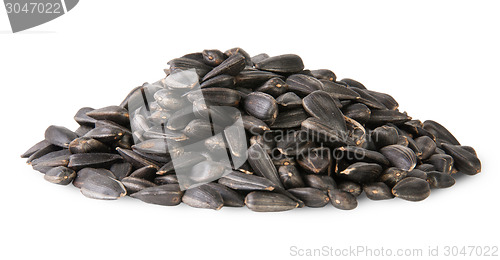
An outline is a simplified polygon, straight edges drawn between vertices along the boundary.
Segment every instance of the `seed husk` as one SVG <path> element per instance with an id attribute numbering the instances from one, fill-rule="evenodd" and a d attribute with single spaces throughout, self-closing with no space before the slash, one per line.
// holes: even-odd
<path id="1" fill-rule="evenodd" d="M 309 117 L 305 110 L 301 108 L 295 108 L 297 109 L 292 109 L 281 112 L 279 114 L 276 119 L 270 126 L 271 129 L 283 129 L 300 127 L 302 122 Z"/>
<path id="2" fill-rule="evenodd" d="M 297 156 L 301 154 L 314 146 L 314 143 L 310 139 L 306 131 L 300 130 L 287 133 L 276 142 L 276 147 L 281 154 L 288 156 Z"/>
<path id="3" fill-rule="evenodd" d="M 44 178 L 46 180 L 52 183 L 62 185 L 67 185 L 73 181 L 73 180 L 76 176 L 76 172 L 73 170 L 69 168 L 62 166 L 57 167 L 53 168 L 45 173 Z"/>
<path id="4" fill-rule="evenodd" d="M 418 146 L 422 153 L 421 158 L 422 160 L 426 160 L 427 159 L 435 152 L 436 148 L 436 144 L 430 137 L 426 136 L 422 136 L 415 139 L 416 146 L 417 145 Z"/>
<path id="5" fill-rule="evenodd" d="M 46 129 L 45 134 L 45 140 L 46 140 L 52 144 L 60 147 L 67 148 L 68 148 L 69 145 L 71 141 L 72 141 L 78 137 L 74 132 L 64 127 L 60 126 L 51 125 Z"/>
<path id="6" fill-rule="evenodd" d="M 391 168 L 386 169 L 383 173 L 378 179 L 380 181 L 384 183 L 390 187 L 395 187 L 396 183 L 405 178 L 408 176 L 408 171 L 403 170 L 395 167 L 391 167 Z"/>
<path id="7" fill-rule="evenodd" d="M 429 171 L 431 172 L 427 172 L 427 181 L 430 184 L 431 188 L 447 188 L 452 186 L 455 184 L 455 180 L 450 174 L 442 173 L 444 172 L 433 171 Z"/>
<path id="8" fill-rule="evenodd" d="M 93 129 L 93 127 L 86 125 L 82 125 L 80 126 L 74 131 L 77 136 L 81 137 L 85 135 L 87 133 Z"/>
<path id="9" fill-rule="evenodd" d="M 367 197 L 372 200 L 382 200 L 391 199 L 395 196 L 391 193 L 391 189 L 383 182 L 375 182 L 373 183 L 367 184 L 363 186 L 363 189 Z"/>
<path id="10" fill-rule="evenodd" d="M 278 115 L 278 106 L 275 99 L 270 95 L 265 93 L 259 92 L 253 92 L 246 97 L 244 101 L 244 108 L 247 113 L 259 119 L 260 119 L 269 124 L 275 121 Z"/>
<path id="11" fill-rule="evenodd" d="M 260 145 L 256 143 L 250 146 L 248 150 L 248 161 L 256 173 L 257 174 L 264 177 L 268 179 L 275 185 L 278 187 L 283 188 L 283 186 L 280 180 L 276 169 L 271 159 L 267 153 L 263 149 Z"/>
<path id="12" fill-rule="evenodd" d="M 389 160 L 382 154 L 378 152 L 366 149 L 360 147 L 350 146 L 340 147 L 335 150 L 335 154 L 336 158 L 344 158 L 350 161 L 359 161 L 363 162 L 376 163 L 382 165 L 389 166 L 390 164 Z"/>
<path id="13" fill-rule="evenodd" d="M 333 82 L 337 81 L 336 80 L 336 76 L 334 72 L 330 70 L 326 69 L 318 69 L 316 70 L 311 70 L 311 74 L 316 78 L 321 80 L 325 80 Z"/>
<path id="14" fill-rule="evenodd" d="M 186 58 L 201 62 L 204 62 L 203 58 L 203 54 L 200 52 L 194 52 L 196 53 L 191 53 L 183 55 L 182 58 Z"/>
<path id="15" fill-rule="evenodd" d="M 220 65 L 227 57 L 224 53 L 219 50 L 213 49 L 209 49 L 211 50 L 204 50 L 202 53 L 202 59 L 204 63 L 210 66 L 214 66 L 213 67 Z"/>
<path id="16" fill-rule="evenodd" d="M 28 158 L 32 155 L 39 151 L 48 147 L 52 145 L 51 143 L 46 140 L 42 140 L 31 147 L 25 152 L 21 155 L 21 158 Z"/>
<path id="17" fill-rule="evenodd" d="M 143 189 L 130 195 L 131 197 L 139 199 L 144 202 L 152 204 L 160 205 L 165 206 L 175 206 L 180 204 L 184 193 L 185 192 L 181 191 L 178 184 L 165 184 L 167 185 L 162 185 Z"/>
<path id="18" fill-rule="evenodd" d="M 201 61 L 195 60 L 196 59 L 184 58 L 177 58 L 167 62 L 170 66 L 170 70 L 171 72 L 184 71 L 192 69 L 196 69 L 195 70 L 197 74 L 200 78 L 204 77 L 212 68 L 212 67 L 205 64 Z"/>
<path id="19" fill-rule="evenodd" d="M 244 197 L 235 191 L 221 184 L 211 182 L 213 183 L 207 183 L 206 185 L 212 188 L 218 192 L 221 196 L 223 200 L 223 205 L 229 207 L 242 207 L 245 205 L 244 202 Z"/>
<path id="20" fill-rule="evenodd" d="M 431 191 L 430 186 L 428 182 L 419 178 L 413 177 L 407 177 L 398 182 L 392 189 L 393 195 L 399 198 L 410 201 L 421 201 L 425 199 L 430 195 Z"/>
<path id="21" fill-rule="evenodd" d="M 128 176 L 126 177 L 132 177 L 152 181 L 154 180 L 156 176 L 157 168 L 156 168 L 152 166 L 144 166 L 146 167 L 139 168 L 134 171 Z"/>
<path id="22" fill-rule="evenodd" d="M 436 137 L 438 143 L 444 142 L 455 145 L 460 145 L 460 144 L 456 138 L 443 126 L 437 122 L 436 122 L 432 120 L 425 120 L 423 128 L 426 130 Z"/>
<path id="23" fill-rule="evenodd" d="M 204 81 L 219 75 L 225 74 L 233 76 L 239 74 L 245 67 L 245 57 L 240 54 L 236 54 L 231 56 L 226 59 L 216 67 L 214 68 L 204 76 L 202 80 Z"/>
<path id="24" fill-rule="evenodd" d="M 81 125 L 85 125 L 94 126 L 97 120 L 93 118 L 88 116 L 89 115 L 85 114 L 92 111 L 96 109 L 94 109 L 89 107 L 84 107 L 80 109 L 79 109 L 76 114 L 75 113 L 74 119 L 77 123 Z"/>
<path id="25" fill-rule="evenodd" d="M 255 64 L 256 68 L 261 70 L 274 72 L 277 73 L 296 73 L 301 71 L 305 68 L 302 60 L 299 56 L 292 54 L 284 54 L 286 55 L 281 55 L 268 58 L 261 61 Z"/>
<path id="26" fill-rule="evenodd" d="M 379 149 L 389 145 L 393 145 L 397 143 L 398 141 L 398 132 L 395 128 L 390 126 L 384 125 L 385 126 L 381 126 L 374 129 L 371 135 L 372 139 L 374 143 Z"/>
<path id="27" fill-rule="evenodd" d="M 305 203 L 305 206 L 310 207 L 316 208 L 319 207 L 323 207 L 328 204 L 330 199 L 329 198 L 325 192 L 321 190 L 309 187 L 303 187 L 301 188 L 296 188 L 288 189 L 287 191 L 291 193 Z"/>
<path id="28" fill-rule="evenodd" d="M 123 126 L 125 126 L 129 124 L 129 114 L 127 110 L 119 106 L 109 106 L 104 108 L 96 109 L 94 110 L 86 113 L 86 115 L 92 118 L 99 120 L 108 120 L 114 122 Z"/>
<path id="29" fill-rule="evenodd" d="M 404 146 L 398 145 L 388 145 L 379 150 L 391 163 L 395 167 L 408 171 L 412 171 L 415 167 L 417 162 L 417 158 L 414 152 L 409 148 Z"/>
<path id="30" fill-rule="evenodd" d="M 427 179 L 427 175 L 426 172 L 423 171 L 419 169 L 413 169 L 413 170 L 407 173 L 406 176 L 409 177 L 414 177 L 419 178 L 425 180 Z"/>
<path id="31" fill-rule="evenodd" d="M 450 174 L 452 170 L 454 163 L 453 157 L 447 154 L 436 153 L 431 156 L 427 161 L 428 163 L 433 165 L 434 166 L 434 170 L 448 174 Z"/>
<path id="32" fill-rule="evenodd" d="M 53 144 L 49 144 L 49 145 L 44 146 L 29 156 L 26 162 L 27 164 L 31 164 L 34 160 L 38 159 L 52 152 L 62 150 L 62 148 L 54 145 Z"/>
<path id="33" fill-rule="evenodd" d="M 282 109 L 284 110 L 297 108 L 302 107 L 302 99 L 296 94 L 292 92 L 288 92 L 281 95 L 276 98 L 276 102 L 280 105 L 280 110 Z"/>
<path id="34" fill-rule="evenodd" d="M 287 83 L 289 87 L 289 91 L 296 93 L 298 96 L 302 96 L 303 97 L 317 90 L 322 90 L 323 86 L 322 82 L 315 78 L 311 76 L 300 74 L 295 74 L 290 76 L 286 79 L 286 83 Z"/>
<path id="35" fill-rule="evenodd" d="M 342 111 L 344 115 L 357 121 L 361 123 L 364 123 L 368 121 L 371 115 L 371 111 L 366 105 L 359 103 L 354 103 L 354 104 L 343 107 Z"/>
<path id="36" fill-rule="evenodd" d="M 175 157 L 176 162 L 174 165 L 174 161 L 171 161 L 162 166 L 157 172 L 158 175 L 163 175 L 168 173 L 172 173 L 176 170 L 180 171 L 188 168 L 191 167 L 196 164 L 205 160 L 206 160 L 206 157 L 199 153 L 193 152 L 185 152 Z"/>
<path id="37" fill-rule="evenodd" d="M 277 77 L 283 77 L 279 75 L 271 72 L 270 72 L 254 70 L 249 70 L 245 71 L 245 70 L 239 73 L 235 78 L 236 82 L 236 86 L 243 87 L 251 88 L 252 87 L 259 86 L 268 80 Z"/>
<path id="38" fill-rule="evenodd" d="M 274 212 L 285 211 L 293 209 L 298 207 L 299 203 L 282 194 L 270 192 L 260 191 L 255 191 L 248 194 L 245 198 L 245 205 L 253 211 L 260 212 Z"/>
<path id="39" fill-rule="evenodd" d="M 203 119 L 194 119 L 187 124 L 184 129 L 183 132 L 190 140 L 202 140 L 208 138 L 212 136 L 212 130 L 214 130 L 214 133 L 218 133 L 221 131 L 220 127 L 214 126 L 214 125 L 210 123 L 210 121 Z"/>
<path id="40" fill-rule="evenodd" d="M 31 165 L 35 166 L 39 164 L 44 164 L 47 166 L 51 166 L 49 165 L 55 166 L 55 164 L 60 164 L 56 161 L 64 161 L 62 160 L 68 161 L 69 157 L 69 155 L 71 155 L 70 151 L 68 149 L 64 149 L 62 150 L 58 150 L 50 152 L 38 158 L 31 161 Z"/>
<path id="41" fill-rule="evenodd" d="M 112 121 L 106 120 L 97 120 L 95 124 L 95 127 L 115 128 L 118 129 L 118 132 L 121 132 L 125 134 L 132 134 L 130 128 L 120 125 Z"/>
<path id="42" fill-rule="evenodd" d="M 307 173 L 320 174 L 325 172 L 330 164 L 332 158 L 328 148 L 314 148 L 304 153 L 300 154 L 297 159 L 297 162 L 301 168 Z"/>
<path id="43" fill-rule="evenodd" d="M 202 82 L 200 86 L 201 89 L 214 87 L 229 88 L 234 88 L 235 86 L 235 78 L 234 76 L 226 75 L 222 74 L 224 75 L 219 75 Z"/>
<path id="44" fill-rule="evenodd" d="M 225 51 L 224 53 L 225 55 L 230 57 L 231 56 L 239 54 L 243 56 L 244 56 L 246 65 L 251 67 L 255 64 L 252 63 L 250 55 L 244 50 L 242 48 L 236 47 Z"/>
<path id="45" fill-rule="evenodd" d="M 351 181 L 345 180 L 341 180 L 337 185 L 337 187 L 338 189 L 349 193 L 356 197 L 357 197 L 361 194 L 363 190 L 360 184 Z"/>
<path id="46" fill-rule="evenodd" d="M 316 142 L 322 142 L 330 146 L 334 146 L 335 147 L 353 144 L 353 140 L 349 138 L 342 129 L 337 129 L 319 119 L 314 117 L 310 117 L 301 123 L 301 129 L 305 131 L 313 137 Z"/>
<path id="47" fill-rule="evenodd" d="M 222 196 L 220 195 L 218 191 L 207 185 L 202 185 L 197 187 L 186 190 L 182 198 L 182 202 L 192 207 L 199 208 L 218 210 L 222 208 L 224 204 Z"/>
<path id="48" fill-rule="evenodd" d="M 380 165 L 372 163 L 358 162 L 351 165 L 344 170 L 340 172 L 340 176 L 344 177 L 349 180 L 360 183 L 369 183 L 374 181 L 381 174 L 382 168 Z"/>
<path id="49" fill-rule="evenodd" d="M 442 146 L 443 150 L 448 154 L 452 156 L 453 160 L 453 166 L 457 168 L 459 172 L 469 175 L 475 175 L 481 171 L 481 163 L 477 156 L 460 146 L 448 144 L 444 143 Z"/>
<path id="50" fill-rule="evenodd" d="M 351 210 L 357 207 L 358 203 L 356 197 L 350 193 L 337 189 L 330 189 L 332 190 L 328 190 L 328 195 L 330 199 L 331 204 L 336 208 L 344 210 Z"/>
<path id="51" fill-rule="evenodd" d="M 242 118 L 244 127 L 250 134 L 254 135 L 258 135 L 262 134 L 266 131 L 270 130 L 269 126 L 266 123 L 259 119 L 255 117 L 248 115 L 243 115 Z"/>
<path id="52" fill-rule="evenodd" d="M 308 174 L 303 176 L 304 182 L 307 187 L 310 187 L 318 189 L 324 191 L 326 191 L 330 189 L 336 188 L 336 184 L 331 177 L 314 174 Z"/>
<path id="53" fill-rule="evenodd" d="M 296 166 L 292 165 L 289 165 L 285 166 L 280 166 L 278 170 L 279 176 L 282 183 L 286 190 L 287 189 L 303 187 L 305 186 L 305 185 L 300 174 L 300 173 L 296 167 Z"/>
<path id="54" fill-rule="evenodd" d="M 86 133 L 83 137 L 90 138 L 94 139 L 100 142 L 106 143 L 113 142 L 121 138 L 125 134 L 120 129 L 111 127 L 100 126 L 93 129 Z"/>
<path id="55" fill-rule="evenodd" d="M 127 193 L 129 195 L 137 192 L 150 187 L 154 187 L 158 185 L 150 181 L 143 179 L 129 176 L 127 177 L 126 177 L 121 180 L 122 184 L 126 187 Z"/>
<path id="56" fill-rule="evenodd" d="M 272 154 L 275 147 L 276 147 L 276 143 L 274 139 L 269 138 L 269 139 L 264 137 L 261 135 L 255 135 L 257 136 L 252 136 L 249 141 L 250 141 L 250 145 L 257 143 L 269 154 Z"/>
<path id="57" fill-rule="evenodd" d="M 32 163 L 33 167 L 51 167 L 64 166 L 68 166 L 70 155 L 68 151 L 69 150 L 63 150 L 59 151 L 53 152 L 33 161 Z"/>
<path id="58" fill-rule="evenodd" d="M 210 106 L 212 105 L 219 106 L 231 106 L 238 107 L 241 97 L 238 91 L 232 89 L 226 88 L 214 87 L 209 88 L 205 88 L 201 90 L 205 103 Z"/>
<path id="59" fill-rule="evenodd" d="M 223 164 L 218 162 L 211 161 L 203 161 L 198 163 L 192 167 L 191 171 L 191 175 L 188 177 L 195 183 L 205 183 L 213 181 L 219 179 L 230 172 L 230 169 Z"/>
<path id="60" fill-rule="evenodd" d="M 433 171 L 436 170 L 435 166 L 431 164 L 427 163 L 423 163 L 419 165 L 414 169 L 418 169 L 421 170 L 425 172 Z"/>
<path id="61" fill-rule="evenodd" d="M 73 181 L 73 185 L 78 188 L 81 188 L 87 178 L 93 175 L 102 175 L 113 179 L 117 179 L 113 172 L 110 171 L 110 170 L 98 168 L 84 168 L 76 172 L 76 176 Z"/>
<path id="62" fill-rule="evenodd" d="M 333 98 L 341 100 L 345 102 L 357 101 L 361 98 L 359 94 L 355 91 L 343 85 L 336 82 L 332 82 L 327 80 L 320 80 L 320 81 L 323 85 L 323 86 L 322 90 L 326 92 L 332 96 Z"/>
<path id="63" fill-rule="evenodd" d="M 327 92 L 320 90 L 315 91 L 308 95 L 302 100 L 304 109 L 312 116 L 317 118 L 324 122 L 326 122 L 334 128 L 340 131 L 347 131 L 345 121 L 342 113 L 335 104 L 334 99 Z"/>
<path id="64" fill-rule="evenodd" d="M 288 91 L 288 85 L 280 78 L 278 76 L 267 81 L 255 90 L 261 92 L 266 93 L 276 98 L 281 95 Z"/>
<path id="65" fill-rule="evenodd" d="M 116 162 L 118 163 L 114 163 L 110 168 L 110 171 L 115 175 L 118 180 L 120 180 L 128 176 L 132 173 L 133 169 L 132 165 L 130 163 L 126 162 Z"/>
<path id="66" fill-rule="evenodd" d="M 251 56 L 251 61 L 255 64 L 266 59 L 270 57 L 269 55 L 265 53 L 261 53 L 261 54 L 256 55 L 252 57 Z"/>
<path id="67" fill-rule="evenodd" d="M 81 153 L 100 152 L 104 152 L 109 151 L 109 147 L 104 144 L 101 142 L 89 137 L 81 137 L 74 139 L 69 145 L 69 149 L 71 153 Z"/>
<path id="68" fill-rule="evenodd" d="M 119 181 L 106 176 L 97 174 L 98 175 L 93 175 L 85 179 L 82 186 L 80 190 L 83 195 L 89 198 L 95 199 L 108 200 L 114 200 L 122 197 L 126 195 L 127 191 L 122 183 Z"/>
<path id="69" fill-rule="evenodd" d="M 366 87 L 361 83 L 355 80 L 349 78 L 345 78 L 339 81 L 348 85 L 346 86 L 352 87 L 350 88 L 366 89 Z"/>
<path id="70" fill-rule="evenodd" d="M 403 123 L 412 119 L 406 113 L 406 112 L 403 113 L 396 110 L 372 110 L 371 113 L 370 118 L 367 120 L 367 124 L 372 125 L 383 125 L 388 123 L 399 124 Z"/>
<path id="71" fill-rule="evenodd" d="M 383 104 L 386 108 L 390 110 L 394 110 L 398 109 L 399 105 L 397 101 L 391 96 L 389 94 L 378 92 L 371 90 L 367 90 L 369 94 L 375 98 L 378 101 Z"/>
<path id="72" fill-rule="evenodd" d="M 158 168 L 160 167 L 154 162 L 145 158 L 133 151 L 132 150 L 124 149 L 117 147 L 119 148 L 116 148 L 117 152 L 122 156 L 118 158 L 122 158 L 131 164 L 136 168 L 140 168 L 146 166 L 152 166 Z"/>
<path id="73" fill-rule="evenodd" d="M 264 190 L 271 191 L 275 189 L 275 184 L 269 180 L 263 177 L 247 174 L 237 171 L 233 171 L 233 172 L 219 179 L 218 183 L 226 186 L 232 189 L 237 190 L 243 190 L 247 191 L 258 190 Z"/>
<path id="74" fill-rule="evenodd" d="M 356 101 L 364 104 L 371 108 L 376 109 L 373 111 L 380 111 L 387 110 L 387 108 L 374 97 L 365 89 L 361 89 L 356 87 L 349 88 L 359 94 L 360 98 L 356 99 Z"/>
<path id="75" fill-rule="evenodd" d="M 176 143 L 172 142 L 171 142 L 167 139 L 149 139 L 144 141 L 143 141 L 134 145 L 131 147 L 133 151 L 157 155 L 168 156 L 166 155 L 172 154 L 176 155 L 184 150 L 180 147 L 176 147 Z M 174 148 L 172 151 L 168 150 L 172 148 Z"/>

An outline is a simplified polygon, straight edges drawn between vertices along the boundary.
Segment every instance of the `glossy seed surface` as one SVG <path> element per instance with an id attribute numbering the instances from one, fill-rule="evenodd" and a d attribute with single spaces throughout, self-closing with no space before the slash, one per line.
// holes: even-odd
<path id="1" fill-rule="evenodd" d="M 49 125 L 38 141 L 21 155 L 34 170 L 42 173 L 45 180 L 60 185 L 72 183 L 88 198 L 111 200 L 127 195 L 149 204 L 172 206 L 183 203 L 193 207 L 218 210 L 224 207 L 244 207 L 259 212 L 276 212 L 305 207 L 323 207 L 330 203 L 336 208 L 347 210 L 356 208 L 364 192 L 369 200 L 387 200 L 395 197 L 411 201 L 419 201 L 428 197 L 432 189 L 447 188 L 464 179 L 461 175 L 477 175 L 482 171 L 481 152 L 468 144 L 461 144 L 448 128 L 436 121 L 416 119 L 400 108 L 399 97 L 379 91 L 373 80 L 362 82 L 349 78 L 338 78 L 334 71 L 324 68 L 307 69 L 301 57 L 295 54 L 263 53 L 251 57 L 243 48 L 236 47 L 227 50 L 209 49 L 195 51 L 170 60 L 163 70 L 165 76 L 159 80 L 137 86 L 117 98 L 113 94 L 107 98 L 122 102 L 97 108 L 86 106 L 74 109 L 75 128 Z M 420 100 L 423 106 L 433 106 L 425 100 Z M 401 88 L 407 88 L 406 84 L 397 82 Z M 419 94 L 416 88 L 407 93 Z"/>

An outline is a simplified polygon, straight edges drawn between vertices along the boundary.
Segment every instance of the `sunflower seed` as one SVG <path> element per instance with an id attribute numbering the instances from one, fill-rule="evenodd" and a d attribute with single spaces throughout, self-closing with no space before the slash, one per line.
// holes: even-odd
<path id="1" fill-rule="evenodd" d="M 222 208 L 224 204 L 222 196 L 216 190 L 211 187 L 207 185 L 202 185 L 197 187 L 186 190 L 182 198 L 182 202 L 192 207 L 218 210 Z"/>
<path id="2" fill-rule="evenodd" d="M 232 189 L 239 190 L 249 190 L 247 191 L 256 190 L 264 190 L 271 191 L 275 189 L 275 184 L 263 177 L 242 173 L 237 171 L 233 171 L 233 172 L 219 179 L 218 183 L 226 186 Z"/>
<path id="3" fill-rule="evenodd" d="M 382 168 L 379 164 L 358 162 L 351 165 L 346 169 L 340 172 L 340 176 L 347 178 L 349 180 L 360 183 L 367 183 L 372 182 L 381 174 Z"/>
<path id="4" fill-rule="evenodd" d="M 45 140 L 46 140 L 52 144 L 60 147 L 67 148 L 68 148 L 69 145 L 71 141 L 72 141 L 78 137 L 74 132 L 64 127 L 60 126 L 56 126 L 52 125 L 47 128 L 45 132 Z"/>
<path id="5" fill-rule="evenodd" d="M 217 183 L 207 183 L 206 185 L 212 188 L 218 192 L 221 196 L 223 200 L 223 204 L 224 206 L 233 207 L 242 207 L 245 205 L 244 202 L 244 197 L 235 191 L 229 188 L 224 185 Z"/>
<path id="6" fill-rule="evenodd" d="M 275 99 L 270 95 L 265 93 L 259 92 L 255 92 L 250 94 L 245 98 L 244 103 L 244 108 L 247 113 L 267 123 L 273 123 L 276 119 L 278 115 L 278 107 Z"/>
<path id="7" fill-rule="evenodd" d="M 184 193 L 185 192 L 181 191 L 178 184 L 168 184 L 164 185 L 146 188 L 134 193 L 129 196 L 136 198 L 142 201 L 147 203 L 165 206 L 174 206 L 180 204 Z"/>
<path id="8" fill-rule="evenodd" d="M 76 172 L 73 170 L 63 166 L 61 166 L 53 168 L 45 173 L 44 178 L 46 180 L 54 184 L 67 185 L 73 181 L 73 180 L 76 176 Z"/>
<path id="9" fill-rule="evenodd" d="M 268 71 L 279 73 L 294 73 L 302 71 L 304 69 L 304 65 L 302 60 L 299 56 L 292 54 L 284 54 L 286 55 L 281 55 L 268 58 L 261 61 L 255 64 L 255 67 L 258 69 Z"/>
<path id="10" fill-rule="evenodd" d="M 126 196 L 127 192 L 123 184 L 119 181 L 108 177 L 103 175 L 92 175 L 84 180 L 83 184 L 80 190 L 83 195 L 89 198 L 105 200 L 114 200 Z"/>
<path id="11" fill-rule="evenodd" d="M 220 65 L 227 57 L 225 54 L 220 51 L 215 49 L 210 49 L 212 50 L 204 50 L 202 53 L 202 59 L 204 63 L 210 66 L 215 66 L 213 67 Z"/>
<path id="12" fill-rule="evenodd" d="M 270 192 L 260 191 L 255 191 L 248 194 L 245 198 L 245 205 L 253 211 L 260 212 L 276 212 L 290 210 L 298 207 L 299 203 L 282 194 Z"/>
<path id="13" fill-rule="evenodd" d="M 430 171 L 432 172 L 427 172 L 427 181 L 430 184 L 431 188 L 447 188 L 453 186 L 455 183 L 455 179 L 450 175 L 442 172 L 434 171 Z"/>
<path id="14" fill-rule="evenodd" d="M 431 194 L 430 186 L 428 182 L 419 178 L 411 177 L 407 177 L 398 182 L 392 189 L 393 195 L 399 198 L 410 201 L 420 201 L 425 199 Z"/>
<path id="15" fill-rule="evenodd" d="M 475 175 L 481 171 L 481 163 L 477 156 L 460 146 L 448 144 L 442 144 L 443 150 L 448 154 L 452 156 L 453 160 L 453 165 L 462 173 L 469 175 Z"/>
<path id="16" fill-rule="evenodd" d="M 394 166 L 407 171 L 412 171 L 415 167 L 417 162 L 417 158 L 414 152 L 410 148 L 399 145 L 388 145 L 379 150 L 391 163 Z"/>
<path id="17" fill-rule="evenodd" d="M 384 200 L 393 198 L 395 196 L 391 193 L 391 189 L 383 182 L 376 182 L 368 184 L 367 184 L 363 186 L 363 189 L 367 197 L 372 200 Z"/>
<path id="18" fill-rule="evenodd" d="M 332 190 L 328 190 L 328 195 L 330 199 L 331 204 L 336 208 L 344 210 L 351 210 L 357 207 L 358 203 L 356 197 L 350 193 L 337 189 L 330 189 Z"/>

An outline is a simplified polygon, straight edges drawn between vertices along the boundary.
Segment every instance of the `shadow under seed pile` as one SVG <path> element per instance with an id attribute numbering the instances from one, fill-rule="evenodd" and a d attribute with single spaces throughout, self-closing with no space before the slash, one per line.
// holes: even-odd
<path id="1" fill-rule="evenodd" d="M 120 105 L 95 109 L 87 107 L 79 109 L 74 118 L 81 126 L 74 131 L 60 126 L 49 126 L 45 133 L 45 139 L 36 144 L 22 155 L 35 170 L 43 173 L 46 181 L 67 186 L 70 182 L 89 198 L 111 200 L 128 195 L 148 203 L 169 206 L 177 205 L 183 202 L 193 207 L 215 209 L 246 206 L 253 211 L 265 212 L 283 211 L 301 207 L 323 207 L 330 204 L 339 209 L 349 210 L 357 207 L 357 198 L 363 191 L 369 199 L 380 200 L 398 198 L 410 201 L 426 200 L 432 189 L 451 187 L 455 182 L 454 176 L 461 174 L 474 175 L 480 172 L 481 164 L 474 149 L 460 144 L 448 130 L 437 122 L 413 120 L 405 113 L 399 111 L 397 101 L 390 95 L 366 89 L 364 85 L 352 79 L 337 80 L 336 75 L 328 69 L 306 70 L 300 56 L 289 54 L 271 57 L 265 54 L 250 57 L 243 49 L 235 48 L 227 51 L 211 50 L 186 55 L 169 61 L 170 68 L 165 70 L 167 77 L 153 84 L 145 84 L 132 90 Z M 234 107 L 239 110 L 245 131 L 248 160 L 240 167 L 227 168 L 212 159 L 210 154 L 184 151 L 181 147 L 187 143 L 203 140 L 205 146 L 211 151 L 222 148 L 225 152 L 224 142 L 213 138 L 213 133 L 228 130 L 224 125 L 213 125 L 204 112 L 212 106 Z M 228 174 L 202 185 L 185 190 L 180 184 L 171 160 L 184 156 L 186 167 L 190 166 L 199 180 L 204 181 L 215 174 L 229 170 Z M 128 107 L 132 96 L 154 90 L 154 101 L 148 105 L 148 114 L 144 116 Z M 194 71 L 198 80 L 191 86 L 169 84 L 168 76 L 187 70 Z M 165 149 L 165 141 L 175 144 Z M 204 106 L 199 103 L 200 97 L 205 100 Z"/>

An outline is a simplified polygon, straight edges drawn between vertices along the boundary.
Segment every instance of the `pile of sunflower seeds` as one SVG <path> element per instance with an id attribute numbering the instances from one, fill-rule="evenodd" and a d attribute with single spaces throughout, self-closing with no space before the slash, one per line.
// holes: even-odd
<path id="1" fill-rule="evenodd" d="M 383 200 L 397 198 L 410 201 L 422 201 L 430 195 L 432 189 L 452 187 L 458 174 L 474 175 L 480 172 L 481 164 L 474 149 L 460 144 L 448 130 L 437 122 L 413 120 L 404 112 L 400 112 L 396 100 L 390 95 L 367 89 L 363 84 L 352 79 L 339 80 L 330 69 L 306 70 L 300 56 L 289 54 L 271 57 L 265 53 L 250 57 L 241 47 L 224 51 L 206 50 L 171 60 L 169 69 L 165 69 L 166 77 L 152 84 L 146 83 L 132 90 L 120 105 L 95 109 L 87 107 L 79 109 L 74 118 L 80 127 L 74 131 L 61 126 L 49 126 L 45 132 L 45 138 L 22 155 L 35 170 L 43 173 L 46 181 L 66 186 L 71 183 L 89 198 L 111 200 L 129 196 L 152 204 L 172 206 L 184 203 L 193 207 L 215 209 L 246 206 L 253 211 L 264 212 L 283 211 L 303 207 L 323 207 L 330 203 L 336 208 L 345 210 L 357 208 L 357 197 L 364 193 L 371 200 Z"/>

